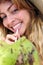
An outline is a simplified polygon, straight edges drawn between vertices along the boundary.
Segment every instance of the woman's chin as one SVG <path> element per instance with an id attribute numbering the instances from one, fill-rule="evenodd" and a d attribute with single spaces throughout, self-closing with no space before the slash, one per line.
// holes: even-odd
<path id="1" fill-rule="evenodd" d="M 23 30 L 19 30 L 20 37 L 21 35 L 22 37 L 25 31 Z"/>

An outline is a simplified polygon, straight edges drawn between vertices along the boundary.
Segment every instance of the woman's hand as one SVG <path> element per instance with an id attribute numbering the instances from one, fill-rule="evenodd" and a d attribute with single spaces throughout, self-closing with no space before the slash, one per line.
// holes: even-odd
<path id="1" fill-rule="evenodd" d="M 12 43 L 17 41 L 20 37 L 18 30 L 17 29 L 16 33 L 12 34 L 7 34 L 6 39 L 5 37 L 5 41 L 9 44 L 13 44 Z"/>

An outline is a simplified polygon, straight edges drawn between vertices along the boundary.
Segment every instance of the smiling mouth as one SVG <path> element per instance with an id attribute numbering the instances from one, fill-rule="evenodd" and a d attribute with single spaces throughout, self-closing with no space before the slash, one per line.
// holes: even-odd
<path id="1" fill-rule="evenodd" d="M 17 28 L 18 30 L 18 32 L 21 28 L 22 23 L 19 23 L 15 25 L 16 26 L 11 27 L 14 33 L 15 31 L 16 33 Z"/>

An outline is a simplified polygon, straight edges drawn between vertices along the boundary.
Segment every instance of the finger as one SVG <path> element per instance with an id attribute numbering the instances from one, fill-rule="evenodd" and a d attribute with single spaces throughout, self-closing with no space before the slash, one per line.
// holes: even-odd
<path id="1" fill-rule="evenodd" d="M 7 39 L 18 40 L 16 39 L 18 38 L 13 35 L 8 34 L 6 37 Z"/>
<path id="2" fill-rule="evenodd" d="M 2 40 L 5 41 L 5 38 L 3 36 Z"/>
<path id="3" fill-rule="evenodd" d="M 12 34 L 19 39 L 20 37 L 20 35 L 18 29 L 17 29 L 16 33 Z"/>
<path id="4" fill-rule="evenodd" d="M 10 43 L 15 42 L 17 41 L 17 37 L 13 37 L 15 36 L 9 34 L 9 35 L 6 36 L 6 40 L 12 42 Z"/>
<path id="5" fill-rule="evenodd" d="M 12 44 L 14 43 L 7 39 L 5 40 L 7 43 L 8 44 Z"/>

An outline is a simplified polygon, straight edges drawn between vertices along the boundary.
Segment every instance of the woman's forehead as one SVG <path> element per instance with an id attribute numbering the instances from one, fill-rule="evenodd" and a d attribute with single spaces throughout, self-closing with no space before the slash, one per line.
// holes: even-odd
<path id="1" fill-rule="evenodd" d="M 6 3 L 1 3 L 0 6 L 0 11 L 5 10 L 13 4 L 10 2 L 4 2 Z"/>

